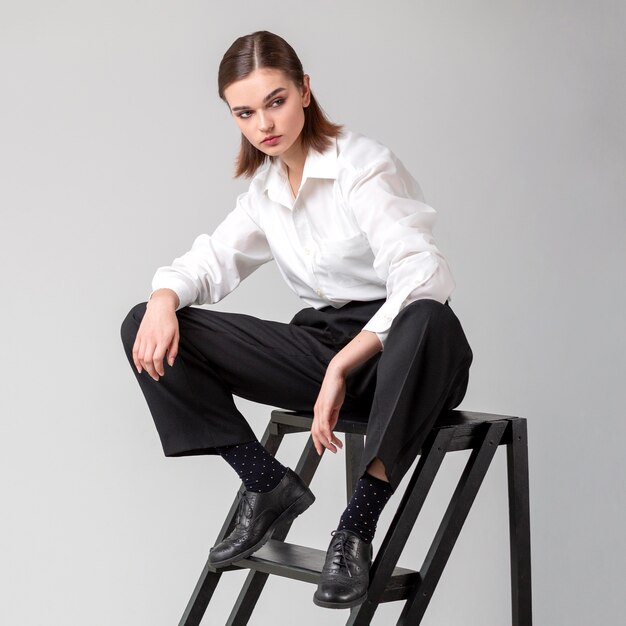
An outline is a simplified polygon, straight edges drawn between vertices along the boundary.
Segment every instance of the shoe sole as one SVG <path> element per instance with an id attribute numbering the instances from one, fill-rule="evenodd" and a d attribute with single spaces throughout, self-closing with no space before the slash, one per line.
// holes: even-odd
<path id="1" fill-rule="evenodd" d="M 364 595 L 356 599 L 349 602 L 331 602 L 320 600 L 313 596 L 313 601 L 316 605 L 324 608 L 339 609 L 344 609 L 351 608 L 358 605 L 362 604 L 367 598 L 367 592 Z"/>
<path id="2" fill-rule="evenodd" d="M 278 517 L 268 529 L 262 539 L 254 545 L 238 555 L 222 561 L 212 562 L 209 558 L 209 563 L 216 568 L 222 568 L 229 565 L 246 558 L 263 546 L 269 539 L 275 528 L 283 523 L 290 522 L 294 520 L 311 506 L 315 500 L 314 494 L 308 488 L 307 491 L 299 498 Z"/>

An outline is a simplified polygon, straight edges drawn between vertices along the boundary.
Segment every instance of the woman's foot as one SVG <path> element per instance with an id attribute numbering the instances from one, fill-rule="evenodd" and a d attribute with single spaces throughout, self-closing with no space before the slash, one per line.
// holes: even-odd
<path id="1" fill-rule="evenodd" d="M 287 467 L 287 471 L 277 486 L 266 492 L 254 492 L 246 490 L 241 496 L 234 529 L 229 535 L 213 547 L 209 553 L 209 563 L 216 568 L 225 567 L 245 558 L 257 550 L 268 541 L 274 529 L 282 523 L 292 521 L 309 507 L 315 500 L 315 496 L 298 475 Z"/>
<path id="2" fill-rule="evenodd" d="M 326 558 L 318 585 L 313 597 L 314 604 L 327 608 L 350 608 L 362 603 L 366 598 L 369 585 L 369 574 L 373 553 L 372 544 L 366 542 L 356 533 L 350 530 L 332 530 L 332 538 L 326 554 Z"/>
<path id="3" fill-rule="evenodd" d="M 380 514 L 393 492 L 389 483 L 382 478 L 376 477 L 366 471 L 359 479 L 349 502 L 340 519 L 337 529 L 332 531 L 333 538 L 330 543 L 318 586 L 313 599 L 315 604 L 329 608 L 348 608 L 360 604 L 366 599 L 369 582 L 369 571 L 372 559 L 372 542 Z"/>

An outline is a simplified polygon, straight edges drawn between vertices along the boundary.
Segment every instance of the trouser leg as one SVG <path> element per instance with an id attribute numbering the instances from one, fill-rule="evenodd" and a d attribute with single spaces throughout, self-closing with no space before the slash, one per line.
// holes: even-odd
<path id="1" fill-rule="evenodd" d="M 186 307 L 177 312 L 180 329 L 179 355 L 172 369 L 165 363 L 165 375 L 157 383 L 145 372 L 139 375 L 133 365 L 131 351 L 145 308 L 145 302 L 133 308 L 122 325 L 122 335 L 127 356 L 151 410 L 166 456 L 216 453 L 214 446 L 230 445 L 255 439 L 254 433 L 233 402 L 232 394 L 260 403 L 311 413 L 330 359 L 362 328 L 385 300 L 368 302 L 352 302 L 340 308 L 303 309 L 288 324 L 260 319 L 247 315 Z M 467 385 L 472 353 L 459 321 L 450 308 L 433 300 L 418 300 L 405 307 L 394 320 L 384 350 L 351 372 L 346 379 L 346 397 L 339 416 L 367 420 L 368 424 L 362 470 L 376 457 L 381 458 L 394 491 L 412 463 L 442 410 L 454 408 L 462 401 Z"/>
<path id="2" fill-rule="evenodd" d="M 361 471 L 377 456 L 383 462 L 390 485 L 394 491 L 418 454 L 425 439 L 442 410 L 455 408 L 464 397 L 468 382 L 472 353 L 460 323 L 450 307 L 428 298 L 413 302 L 400 311 L 394 320 L 383 351 L 370 367 L 376 367 L 376 379 L 370 408 Z M 362 378 L 357 377 L 352 384 L 361 385 L 363 377 L 372 378 L 372 371 L 365 365 Z M 365 390 L 372 388 L 370 383 Z"/>
<path id="3" fill-rule="evenodd" d="M 132 361 L 132 347 L 145 310 L 145 302 L 134 306 L 122 324 L 122 339 L 128 359 L 150 409 L 166 456 L 178 456 L 198 454 L 216 454 L 215 446 L 230 445 L 256 439 L 255 433 L 233 402 L 233 394 L 256 402 L 293 410 L 312 410 L 329 361 L 336 352 L 316 339 L 314 328 L 308 332 L 296 325 L 260 319 L 249 315 L 187 307 L 177 311 L 180 334 L 178 355 L 172 368 L 165 362 L 165 375 L 156 381 L 144 371 L 139 375 Z"/>

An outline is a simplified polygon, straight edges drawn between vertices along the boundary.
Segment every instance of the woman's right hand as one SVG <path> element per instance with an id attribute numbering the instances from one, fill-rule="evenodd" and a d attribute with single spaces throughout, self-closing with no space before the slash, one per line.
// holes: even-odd
<path id="1" fill-rule="evenodd" d="M 132 351 L 133 361 L 140 374 L 144 368 L 152 378 L 157 381 L 165 374 L 163 361 L 166 354 L 168 364 L 172 367 L 178 351 L 179 335 L 179 328 L 176 310 L 179 304 L 178 295 L 171 289 L 159 289 L 153 293 L 147 304 L 145 314 L 140 325 Z"/>

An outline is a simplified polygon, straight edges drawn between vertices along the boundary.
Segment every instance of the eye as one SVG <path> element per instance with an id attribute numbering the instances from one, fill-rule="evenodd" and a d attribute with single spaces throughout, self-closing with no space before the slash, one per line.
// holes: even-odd
<path id="1" fill-rule="evenodd" d="M 251 115 L 251 111 L 243 111 L 239 113 L 236 116 L 242 119 L 248 119 L 249 115 L 250 113 Z"/>
<path id="2" fill-rule="evenodd" d="M 275 105 L 279 106 L 283 104 L 285 100 L 285 98 L 279 98 L 273 101 L 271 106 L 274 107 L 274 105 Z"/>

